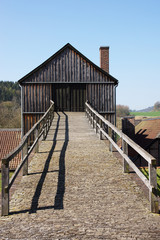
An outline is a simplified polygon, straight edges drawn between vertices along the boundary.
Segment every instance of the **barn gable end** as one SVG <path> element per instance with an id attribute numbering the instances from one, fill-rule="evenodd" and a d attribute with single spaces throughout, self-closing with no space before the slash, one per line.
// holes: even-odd
<path id="1" fill-rule="evenodd" d="M 26 84 L 29 83 L 52 83 L 56 82 L 60 83 L 69 82 L 82 82 L 86 83 L 97 82 L 105 82 L 110 81 L 116 84 L 118 83 L 117 79 L 116 79 L 106 72 L 97 66 L 87 58 L 83 55 L 71 45 L 67 43 L 64 47 L 39 66 L 32 71 L 21 79 L 19 81 L 20 85 Z"/>
<path id="2" fill-rule="evenodd" d="M 117 79 L 116 79 L 102 69 L 97 66 L 77 50 L 71 44 L 66 44 L 64 47 L 35 69 L 18 81 L 21 86 L 22 96 L 22 134 L 26 133 L 31 127 L 42 115 L 48 108 L 50 104 L 50 100 L 54 100 L 57 111 L 84 111 L 84 104 L 86 100 L 99 112 L 107 117 L 110 121 L 114 123 L 115 109 L 115 88 L 118 83 Z"/>

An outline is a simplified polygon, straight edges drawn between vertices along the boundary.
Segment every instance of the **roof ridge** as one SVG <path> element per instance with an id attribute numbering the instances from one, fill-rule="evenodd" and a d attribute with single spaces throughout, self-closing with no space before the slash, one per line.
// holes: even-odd
<path id="1" fill-rule="evenodd" d="M 142 119 L 142 121 L 147 121 L 156 120 L 160 120 L 160 117 L 158 117 L 154 118 Z"/>
<path id="2" fill-rule="evenodd" d="M 18 80 L 18 81 L 20 85 L 22 81 L 31 75 L 35 72 L 39 70 L 40 68 L 44 66 L 53 59 L 59 54 L 67 48 L 69 48 L 74 51 L 87 61 L 97 69 L 101 72 L 107 76 L 108 76 L 116 83 L 114 84 L 118 84 L 118 80 L 108 73 L 94 63 L 84 55 L 80 52 L 74 47 L 69 43 L 66 44 L 60 49 L 50 57 L 42 63 L 37 67 L 31 71 L 23 77 L 22 78 Z"/>

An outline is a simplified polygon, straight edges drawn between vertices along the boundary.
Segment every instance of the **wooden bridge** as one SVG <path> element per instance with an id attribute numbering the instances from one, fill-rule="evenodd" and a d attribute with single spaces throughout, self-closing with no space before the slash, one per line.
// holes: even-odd
<path id="1" fill-rule="evenodd" d="M 74 112 L 54 112 L 54 102 L 45 114 L 23 138 L 20 146 L 12 153 L 7 156 L 2 162 L 2 216 L 0 222 L 0 239 L 159 239 L 160 231 L 160 225 L 159 214 L 154 214 L 150 212 L 159 213 L 159 209 L 157 197 L 156 167 L 154 158 L 134 143 L 125 135 L 109 122 L 100 115 L 86 103 L 86 113 Z M 131 146 L 148 162 L 150 178 L 147 180 L 127 156 L 127 145 Z M 129 172 L 131 166 L 148 188 L 149 192 L 149 202 L 143 195 L 140 188 L 136 184 L 130 177 Z M 23 159 L 21 163 L 10 180 L 8 175 L 9 171 L 9 163 L 21 150 L 23 153 Z M 14 193 L 9 202 L 9 192 L 13 183 L 20 171 L 23 171 L 23 176 L 18 184 Z M 117 149 L 124 159 L 124 167 L 122 172 L 122 167 L 118 159 L 112 153 L 113 147 Z M 120 149 L 115 142 L 115 133 L 121 137 L 123 144 L 123 149 Z M 35 152 L 28 163 L 29 156 L 33 150 Z M 109 139 L 109 143 L 103 140 L 105 138 Z"/>

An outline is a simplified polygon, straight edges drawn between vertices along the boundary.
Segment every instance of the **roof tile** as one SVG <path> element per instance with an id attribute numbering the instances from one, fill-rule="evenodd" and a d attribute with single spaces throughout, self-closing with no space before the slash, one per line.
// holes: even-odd
<path id="1" fill-rule="evenodd" d="M 16 148 L 19 144 L 21 140 L 21 129 L 0 129 L 0 169 L 1 167 L 1 159 L 2 159 L 8 154 Z M 20 153 L 10 162 L 10 166 L 9 166 L 11 170 L 15 170 L 19 163 L 20 163 L 21 159 L 21 153 Z"/>

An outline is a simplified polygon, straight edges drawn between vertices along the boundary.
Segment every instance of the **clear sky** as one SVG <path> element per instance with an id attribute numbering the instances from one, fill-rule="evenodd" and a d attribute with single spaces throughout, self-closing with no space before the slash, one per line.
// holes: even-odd
<path id="1" fill-rule="evenodd" d="M 117 88 L 117 104 L 127 105 L 132 109 L 140 109 L 154 105 L 155 101 L 160 101 L 160 0 L 42 0 L 0 0 L 0 80 L 7 81 L 17 81 L 52 55 L 67 43 L 71 44 L 92 61 L 99 66 L 99 46 L 110 46 L 110 74 L 119 80 L 119 85 Z"/>

